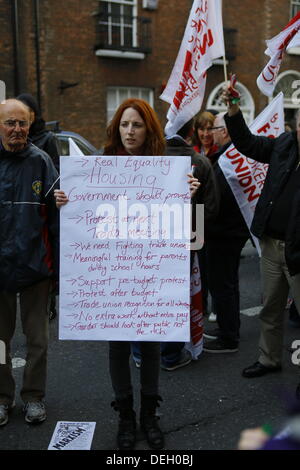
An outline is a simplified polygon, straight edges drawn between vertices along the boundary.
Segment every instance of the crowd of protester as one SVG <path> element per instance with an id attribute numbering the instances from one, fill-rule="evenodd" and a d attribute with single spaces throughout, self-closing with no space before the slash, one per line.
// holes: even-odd
<path id="1" fill-rule="evenodd" d="M 205 247 L 192 255 L 199 258 L 201 273 L 204 315 L 208 314 L 208 301 L 209 295 L 216 322 L 215 329 L 205 329 L 204 353 L 235 353 L 239 352 L 240 318 L 239 267 L 242 249 L 253 234 L 260 240 L 262 251 L 263 304 L 260 315 L 261 334 L 258 360 L 242 371 L 243 378 L 254 378 L 282 370 L 282 357 L 283 320 L 289 294 L 292 298 L 290 321 L 293 326 L 300 327 L 300 243 L 298 226 L 300 218 L 299 156 L 300 142 L 300 112 L 296 116 L 296 131 L 286 128 L 285 133 L 274 139 L 251 135 L 237 102 L 231 100 L 230 89 L 223 91 L 223 98 L 228 107 L 227 113 L 202 112 L 169 139 L 164 138 L 163 131 L 154 110 L 143 100 L 131 99 L 121 104 L 108 127 L 104 155 L 189 155 L 196 171 L 188 176 L 192 202 L 205 204 Z M 17 294 L 19 294 L 22 322 L 27 341 L 27 353 L 21 396 L 24 403 L 25 420 L 29 423 L 43 422 L 46 418 L 45 402 L 49 313 L 55 311 L 55 297 L 57 293 L 58 253 L 58 209 L 69 201 L 58 183 L 59 159 L 55 136 L 47 131 L 37 103 L 31 95 L 24 94 L 15 99 L 9 99 L 0 104 L 0 220 L 1 224 L 0 291 L 0 339 L 6 344 L 6 364 L 0 364 L 0 426 L 7 424 L 10 412 L 15 405 L 15 384 L 12 372 L 10 345 L 15 330 Z M 115 399 L 111 406 L 120 413 L 116 444 L 120 450 L 134 449 L 137 425 L 130 372 L 129 359 L 132 354 L 140 371 L 141 404 L 140 413 L 140 425 L 152 449 L 164 448 L 164 435 L 158 424 L 156 410 L 161 400 L 159 389 L 159 369 L 171 372 L 190 363 L 192 358 L 181 342 L 167 342 L 162 345 L 156 342 L 136 343 L 109 341 L 110 373 Z M 220 157 L 232 142 L 245 155 L 269 165 L 268 175 L 256 209 L 251 229 L 246 225 L 238 205 L 218 162 Z M 239 448 L 267 448 L 273 445 L 263 429 L 243 434 Z M 298 440 L 296 430 L 290 439 Z M 283 170 L 282 161 L 287 162 Z M 297 407 L 295 413 L 299 423 Z"/>

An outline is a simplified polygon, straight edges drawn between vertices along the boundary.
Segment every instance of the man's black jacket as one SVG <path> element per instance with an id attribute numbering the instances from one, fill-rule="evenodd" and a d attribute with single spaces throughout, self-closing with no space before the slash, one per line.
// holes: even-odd
<path id="1" fill-rule="evenodd" d="M 238 239 L 245 239 L 245 241 L 250 237 L 250 233 L 239 207 L 234 195 L 219 165 L 218 161 L 221 156 L 232 143 L 228 142 L 209 158 L 212 162 L 220 196 L 220 203 L 219 212 L 217 217 L 213 224 L 209 224 L 205 233 L 207 239 L 218 240 L 231 239 L 229 240 Z"/>
<path id="2" fill-rule="evenodd" d="M 238 113 L 230 117 L 226 113 L 225 120 L 232 141 L 237 149 L 247 157 L 269 165 L 269 167 L 263 189 L 257 204 L 251 228 L 252 233 L 259 238 L 264 235 L 267 223 L 271 213 L 274 202 L 276 202 L 290 176 L 291 171 L 295 171 L 295 167 L 299 159 L 299 154 L 297 136 L 296 132 L 288 133 L 285 132 L 278 137 L 274 139 L 262 136 L 256 136 L 251 133 L 246 124 L 240 111 Z M 300 187 L 295 193 L 293 200 L 289 221 L 286 232 L 285 246 L 286 252 L 286 261 L 291 275 L 297 275 L 300 271 Z M 300 178 L 300 168 L 299 171 L 299 180 Z"/>
<path id="3" fill-rule="evenodd" d="M 58 213 L 53 195 L 54 184 L 59 176 L 48 154 L 39 149 L 32 144 L 28 144 L 21 152 L 7 152 L 0 143 L 0 290 L 4 290 L 17 292 L 25 287 L 54 276 L 54 263 L 57 267 L 58 255 Z"/>

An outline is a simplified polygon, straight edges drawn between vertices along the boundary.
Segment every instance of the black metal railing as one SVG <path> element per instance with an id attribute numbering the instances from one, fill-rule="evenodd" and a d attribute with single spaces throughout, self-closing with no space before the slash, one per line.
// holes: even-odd
<path id="1" fill-rule="evenodd" d="M 97 24 L 96 28 L 97 40 L 95 47 L 95 50 L 101 49 L 127 51 L 150 53 L 152 49 L 151 28 L 151 19 L 147 18 L 119 15 L 115 15 L 107 13 L 100 13 L 96 15 Z"/>

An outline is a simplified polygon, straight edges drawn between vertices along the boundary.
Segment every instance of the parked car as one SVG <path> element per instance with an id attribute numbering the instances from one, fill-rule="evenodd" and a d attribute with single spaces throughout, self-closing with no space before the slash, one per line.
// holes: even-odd
<path id="1" fill-rule="evenodd" d="M 60 151 L 60 155 L 63 156 L 70 155 L 69 148 L 69 138 L 72 138 L 76 144 L 83 153 L 85 155 L 97 155 L 101 154 L 101 151 L 96 149 L 91 143 L 78 133 L 73 132 L 69 131 L 61 130 L 59 126 L 59 121 L 51 121 L 46 123 L 46 127 L 53 132 L 56 136 L 59 142 Z"/>

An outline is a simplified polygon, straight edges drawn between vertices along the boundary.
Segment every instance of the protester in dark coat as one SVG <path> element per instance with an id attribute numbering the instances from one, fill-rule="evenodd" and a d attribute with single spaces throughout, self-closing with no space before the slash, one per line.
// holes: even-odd
<path id="1" fill-rule="evenodd" d="M 15 330 L 17 307 L 17 293 L 19 293 L 22 326 L 26 339 L 27 352 L 21 396 L 24 403 L 25 420 L 29 423 L 43 422 L 46 418 L 46 412 L 43 400 L 45 395 L 47 363 L 48 331 L 47 309 L 50 284 L 57 272 L 58 232 L 58 213 L 53 195 L 53 191 L 58 178 L 58 174 L 49 156 L 28 141 L 28 135 L 30 123 L 30 114 L 27 106 L 17 100 L 10 99 L 0 104 L 0 223 L 1 227 L 0 238 L 0 341 L 4 343 L 6 353 L 5 364 L 0 364 L 0 427 L 8 423 L 8 413 L 14 407 L 15 391 L 10 352 L 10 345 Z"/>
<path id="2" fill-rule="evenodd" d="M 32 95 L 25 93 L 19 95 L 17 99 L 21 101 L 28 106 L 31 112 L 31 118 L 32 122 L 29 131 L 29 138 L 32 143 L 42 150 L 44 150 L 51 158 L 58 172 L 59 172 L 59 160 L 60 154 L 58 141 L 55 135 L 50 131 L 45 128 L 45 122 L 41 115 L 41 112 L 38 103 Z M 56 295 L 58 292 L 58 286 L 53 284 L 51 287 L 49 307 L 49 319 L 51 320 L 55 318 L 57 314 L 56 307 Z"/>
<path id="3" fill-rule="evenodd" d="M 232 191 L 218 163 L 219 158 L 231 144 L 230 138 L 224 120 L 224 116 L 221 112 L 215 118 L 213 129 L 214 141 L 220 148 L 218 152 L 211 156 L 220 194 L 220 209 L 217 217 L 213 224 L 208 225 L 206 232 L 206 263 L 208 275 L 208 286 L 212 299 L 213 308 L 217 318 L 218 328 L 211 331 L 204 331 L 204 337 L 213 340 L 205 342 L 204 351 L 211 353 L 229 353 L 238 351 L 240 322 L 239 268 L 241 252 L 250 234 L 248 228 Z"/>
<path id="4" fill-rule="evenodd" d="M 243 377 L 255 377 L 281 370 L 281 366 L 283 343 L 283 323 L 288 294 L 290 289 L 298 311 L 300 311 L 300 233 L 299 229 L 300 215 L 300 114 L 299 110 L 296 117 L 297 132 L 284 132 L 279 137 L 272 139 L 267 137 L 253 135 L 248 128 L 237 103 L 233 103 L 231 93 L 228 89 L 223 92 L 224 101 L 228 104 L 228 113 L 225 117 L 226 124 L 233 143 L 239 151 L 248 157 L 263 163 L 268 163 L 269 167 L 262 192 L 257 204 L 251 228 L 252 233 L 260 239 L 262 254 L 261 262 L 263 283 L 263 307 L 260 313 L 261 329 L 261 334 L 259 346 L 260 351 L 259 360 L 243 371 Z"/>
<path id="5" fill-rule="evenodd" d="M 194 167 L 193 174 L 199 181 L 201 185 L 194 198 L 193 204 L 204 204 L 204 222 L 205 234 L 208 227 L 213 226 L 219 210 L 219 195 L 216 180 L 212 166 L 207 157 L 195 151 L 187 142 L 188 137 L 193 131 L 193 119 L 182 127 L 177 133 L 178 134 L 167 139 L 166 155 L 186 155 L 191 156 L 191 163 Z M 166 342 L 161 345 L 161 368 L 167 371 L 172 371 L 191 363 L 191 356 L 189 352 L 184 349 L 184 343 L 180 342 Z M 204 290 L 206 272 L 205 271 L 206 267 L 201 262 L 203 258 L 200 253 L 200 264 L 202 294 Z M 205 245 L 200 252 L 205 251 Z M 195 251 L 190 253 L 194 255 Z"/>

